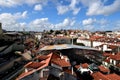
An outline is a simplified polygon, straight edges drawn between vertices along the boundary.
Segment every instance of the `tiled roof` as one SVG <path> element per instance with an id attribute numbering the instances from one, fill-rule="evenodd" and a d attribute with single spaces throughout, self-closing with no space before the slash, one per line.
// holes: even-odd
<path id="1" fill-rule="evenodd" d="M 103 53 L 103 56 L 108 57 L 112 55 L 111 53 Z"/>
<path id="2" fill-rule="evenodd" d="M 75 65 L 75 67 L 77 70 L 80 66 L 81 65 Z"/>
<path id="3" fill-rule="evenodd" d="M 103 36 L 91 36 L 90 40 L 97 40 L 102 38 L 106 38 Z"/>
<path id="4" fill-rule="evenodd" d="M 94 79 L 95 80 L 111 80 L 108 78 L 100 72 L 95 72 L 97 73 L 93 73 L 92 76 Z"/>
<path id="5" fill-rule="evenodd" d="M 19 75 L 21 76 L 17 76 L 19 77 L 15 80 L 20 80 L 27 76 L 28 76 L 33 73 L 43 68 L 48 66 L 51 59 L 53 53 L 49 53 L 51 54 L 45 55 L 49 57 L 47 59 L 42 61 L 43 62 L 30 62 L 23 67 L 30 68 L 35 68 L 27 71 L 29 72 L 24 72 L 21 74 Z"/>
<path id="6" fill-rule="evenodd" d="M 88 68 L 90 66 L 86 63 L 82 64 L 81 63 L 82 68 Z"/>
<path id="7" fill-rule="evenodd" d="M 68 62 L 64 60 L 66 59 L 57 59 L 51 62 L 61 67 L 68 67 L 72 65 Z"/>
<path id="8" fill-rule="evenodd" d="M 62 58 L 56 53 L 55 53 L 52 55 L 52 59 Z"/>
<path id="9" fill-rule="evenodd" d="M 101 72 L 109 72 L 111 71 L 107 68 L 103 66 L 98 66 Z"/>
<path id="10" fill-rule="evenodd" d="M 116 60 L 120 60 L 120 55 L 111 55 L 110 58 Z"/>
<path id="11" fill-rule="evenodd" d="M 26 66 L 26 68 L 32 68 L 36 69 L 40 67 L 46 63 L 36 62 L 32 62 L 32 63 Z"/>
<path id="12" fill-rule="evenodd" d="M 38 60 L 45 60 L 50 57 L 45 55 L 41 55 L 36 57 Z"/>
<path id="13" fill-rule="evenodd" d="M 83 68 L 88 68 L 90 66 L 86 63 L 79 65 L 75 65 L 76 70 L 77 69 L 81 66 Z"/>
<path id="14" fill-rule="evenodd" d="M 109 45 L 109 46 L 110 49 L 114 49 L 118 47 L 114 45 Z"/>
<path id="15" fill-rule="evenodd" d="M 93 73 L 92 76 L 94 79 L 95 80 L 120 80 L 120 76 L 116 74 L 112 73 L 114 74 L 111 74 L 105 75 L 100 72 L 95 72 L 97 73 Z"/>
<path id="16" fill-rule="evenodd" d="M 107 76 L 108 79 L 109 77 L 109 80 L 120 80 L 120 76 L 114 73 L 112 74 L 105 75 Z"/>

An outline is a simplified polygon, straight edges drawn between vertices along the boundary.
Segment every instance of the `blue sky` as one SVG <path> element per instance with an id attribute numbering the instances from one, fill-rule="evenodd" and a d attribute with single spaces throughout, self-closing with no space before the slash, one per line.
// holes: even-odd
<path id="1" fill-rule="evenodd" d="M 77 29 L 94 31 L 99 30 L 120 30 L 120 0 L 0 0 L 0 21 L 2 24 L 2 28 L 6 30 L 11 30 L 11 31 L 15 30 L 16 31 L 20 31 L 24 29 L 27 31 L 38 31 L 54 29 L 56 30 L 61 29 Z"/>

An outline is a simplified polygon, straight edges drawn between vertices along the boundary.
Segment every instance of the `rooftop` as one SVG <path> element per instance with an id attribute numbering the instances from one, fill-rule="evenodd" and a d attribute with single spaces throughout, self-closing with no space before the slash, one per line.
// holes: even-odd
<path id="1" fill-rule="evenodd" d="M 57 59 L 51 62 L 61 67 L 68 67 L 72 65 L 68 62 L 64 60 L 66 59 Z"/>
<path id="2" fill-rule="evenodd" d="M 41 50 L 55 50 L 68 49 L 75 48 L 79 49 L 92 50 L 97 50 L 97 49 L 89 47 L 83 46 L 74 45 L 70 44 L 61 44 L 57 45 L 52 45 L 46 46 L 40 49 Z"/>
<path id="3" fill-rule="evenodd" d="M 47 67 L 51 59 L 53 53 L 49 53 L 51 54 L 45 55 L 49 57 L 47 59 L 40 62 L 30 62 L 24 66 L 26 70 L 28 68 L 30 68 L 30 70 L 28 69 L 28 71 L 26 72 L 22 72 L 24 73 L 20 74 L 20 76 L 17 76 L 19 77 L 15 80 L 19 80 L 27 76 L 28 76 L 33 73 L 43 68 Z M 33 68 L 33 69 L 32 70 L 32 68 Z"/>
<path id="4" fill-rule="evenodd" d="M 101 65 L 102 66 L 98 66 L 101 72 L 109 72 L 111 71 L 107 68 Z"/>

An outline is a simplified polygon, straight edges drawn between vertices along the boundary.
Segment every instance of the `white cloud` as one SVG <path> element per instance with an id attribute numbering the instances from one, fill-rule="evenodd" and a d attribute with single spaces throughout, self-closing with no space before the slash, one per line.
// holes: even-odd
<path id="1" fill-rule="evenodd" d="M 104 3 L 108 1 L 104 1 L 103 2 L 100 0 L 80 0 L 82 4 L 88 7 L 88 10 L 86 14 L 87 15 L 91 16 L 92 15 L 109 15 L 120 10 L 120 0 L 114 0 L 114 2 L 113 3 L 109 5 L 104 5 L 106 4 Z"/>
<path id="2" fill-rule="evenodd" d="M 60 6 L 62 5 L 58 6 L 57 7 L 58 14 L 63 14 L 69 11 L 69 7 L 67 6 Z"/>
<path id="3" fill-rule="evenodd" d="M 42 24 L 46 22 L 48 22 L 48 18 L 40 18 L 42 19 L 37 19 L 32 22 L 32 23 L 36 25 L 40 25 L 42 22 Z"/>
<path id="4" fill-rule="evenodd" d="M 22 13 L 22 17 L 25 18 L 27 17 L 27 13 L 29 12 L 25 11 Z"/>
<path id="5" fill-rule="evenodd" d="M 28 12 L 26 11 L 22 12 L 24 13 L 18 12 L 16 13 L 12 15 L 11 13 L 11 15 L 15 18 L 13 19 L 17 19 L 26 18 L 28 14 Z"/>
<path id="6" fill-rule="evenodd" d="M 46 5 L 48 1 L 49 0 L 0 0 L 0 6 L 3 7 L 12 7 L 24 4 L 31 5 L 38 4 L 39 3 L 43 5 Z"/>
<path id="7" fill-rule="evenodd" d="M 40 11 L 41 9 L 42 11 L 42 5 L 40 4 L 36 5 L 35 4 L 34 10 Z"/>
<path id="8" fill-rule="evenodd" d="M 84 29 L 91 30 L 107 30 L 107 27 L 109 30 L 108 26 L 109 28 L 111 26 L 110 22 L 106 19 L 103 18 L 101 19 L 89 18 L 84 20 L 83 19 L 82 24 Z M 114 25 L 116 24 L 114 23 L 113 23 Z"/>
<path id="9" fill-rule="evenodd" d="M 39 31 L 48 30 L 52 28 L 53 27 L 51 23 L 49 22 L 48 18 L 39 18 L 41 19 L 36 19 L 30 22 L 29 25 L 29 30 L 34 31 Z"/>
<path id="10" fill-rule="evenodd" d="M 27 11 L 23 11 L 25 12 L 20 12 L 12 14 L 10 13 L 4 13 L 0 14 L 0 21 L 2 24 L 2 28 L 6 30 L 15 31 L 13 30 L 20 31 L 24 29 L 30 31 L 40 31 L 54 29 L 60 29 L 64 28 L 65 30 L 65 28 L 74 26 L 75 22 L 75 20 L 73 19 L 66 18 L 61 22 L 56 24 L 50 23 L 48 18 L 44 18 L 36 19 L 32 21 L 27 23 L 23 22 L 20 22 L 21 20 L 27 18 Z"/>
<path id="11" fill-rule="evenodd" d="M 75 22 L 76 21 L 68 18 L 66 18 L 61 22 L 56 24 L 50 23 L 48 18 L 39 18 L 41 19 L 36 19 L 30 22 L 29 25 L 29 30 L 38 31 L 48 30 L 52 29 L 56 30 L 57 29 L 65 29 L 65 28 L 74 26 Z"/>
<path id="12" fill-rule="evenodd" d="M 74 16 L 75 15 L 79 13 L 77 12 L 79 12 L 81 8 L 80 7 L 78 8 L 75 6 L 80 3 L 79 2 L 78 0 L 71 0 L 71 4 L 69 6 L 73 11 Z"/>
<path id="13" fill-rule="evenodd" d="M 75 15 L 78 14 L 81 8 L 74 8 L 73 11 L 74 16 Z"/>
<path id="14" fill-rule="evenodd" d="M 61 15 L 64 14 L 69 11 L 72 11 L 73 15 L 77 15 L 79 12 L 81 8 L 80 7 L 76 7 L 77 4 L 79 4 L 79 1 L 77 0 L 71 0 L 70 4 L 68 5 L 60 5 L 62 4 L 58 5 L 57 6 L 58 15 L 59 14 Z"/>
<path id="15" fill-rule="evenodd" d="M 86 25 L 86 27 L 85 25 L 83 29 L 85 30 L 94 31 L 94 25 Z"/>
<path id="16" fill-rule="evenodd" d="M 96 22 L 96 19 L 89 18 L 82 21 L 83 26 L 84 25 L 91 25 Z"/>
<path id="17" fill-rule="evenodd" d="M 105 25 L 109 23 L 108 22 L 107 20 L 103 18 L 103 19 L 98 20 L 95 22 L 101 25 Z"/>
<path id="18" fill-rule="evenodd" d="M 22 12 L 24 13 L 19 12 L 14 14 L 8 13 L 4 13 L 0 14 L 0 22 L 1 22 L 3 26 L 2 25 L 3 29 L 10 30 L 21 30 L 21 26 L 23 26 L 23 23 L 19 22 L 17 22 L 17 20 L 26 18 L 27 16 L 27 11 Z M 25 24 L 25 23 L 24 22 L 24 24 Z"/>
<path id="19" fill-rule="evenodd" d="M 58 29 L 61 28 L 59 29 L 64 28 L 65 28 L 74 26 L 75 22 L 75 20 L 67 18 L 66 18 L 63 20 L 64 21 L 55 25 Z"/>

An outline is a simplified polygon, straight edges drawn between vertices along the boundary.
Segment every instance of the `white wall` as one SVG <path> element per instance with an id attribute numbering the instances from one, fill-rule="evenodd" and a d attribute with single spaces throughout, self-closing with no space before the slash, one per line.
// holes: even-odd
<path id="1" fill-rule="evenodd" d="M 82 43 L 86 46 L 91 46 L 91 41 L 89 40 L 83 40 L 77 39 L 77 43 Z"/>

